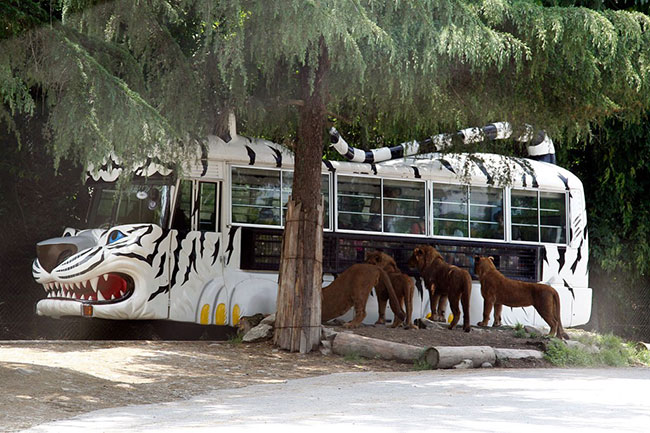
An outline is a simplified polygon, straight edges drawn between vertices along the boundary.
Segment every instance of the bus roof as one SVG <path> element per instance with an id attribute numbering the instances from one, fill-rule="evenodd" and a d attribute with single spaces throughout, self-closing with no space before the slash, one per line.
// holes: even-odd
<path id="1" fill-rule="evenodd" d="M 502 186 L 508 185 L 521 188 L 537 188 L 553 190 L 582 189 L 582 182 L 568 170 L 553 164 L 527 159 L 484 153 L 462 154 L 433 153 L 413 156 L 372 164 L 343 161 L 335 161 L 323 160 L 322 171 L 348 175 L 358 175 L 379 176 L 388 178 L 433 180 L 439 182 Z M 284 145 L 261 139 L 252 139 L 238 135 L 227 143 L 218 136 L 209 136 L 205 147 L 202 152 L 198 152 L 195 160 L 188 163 L 184 168 L 184 174 L 193 178 L 208 178 L 217 179 L 224 178 L 225 163 L 236 165 L 245 165 L 259 167 L 294 169 L 294 153 Z M 89 169 L 89 179 L 113 182 L 118 178 L 122 170 L 116 157 L 109 157 L 104 165 L 96 169 Z M 135 171 L 135 176 L 170 175 L 172 170 L 149 161 Z"/>
<path id="2" fill-rule="evenodd" d="M 441 182 L 502 186 L 507 185 L 524 188 L 538 188 L 555 190 L 582 189 L 582 182 L 568 170 L 553 164 L 527 159 L 484 153 L 462 154 L 431 153 L 391 160 L 374 164 L 323 160 L 322 170 L 341 174 L 377 176 L 402 179 L 404 178 L 430 180 Z M 208 137 L 208 168 L 211 161 L 221 161 L 236 165 L 249 165 L 258 167 L 293 168 L 294 162 L 293 152 L 285 146 L 265 140 L 254 140 L 239 136 L 227 143 L 217 137 Z"/>

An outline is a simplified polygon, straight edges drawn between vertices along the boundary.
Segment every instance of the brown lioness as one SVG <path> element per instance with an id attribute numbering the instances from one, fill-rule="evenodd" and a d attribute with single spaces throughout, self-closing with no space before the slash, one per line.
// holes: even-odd
<path id="1" fill-rule="evenodd" d="M 436 295 L 448 296 L 449 302 L 454 317 L 448 329 L 453 329 L 459 321 L 460 315 L 459 300 L 463 305 L 463 328 L 465 332 L 470 332 L 470 313 L 471 277 L 468 272 L 456 266 L 446 263 L 439 252 L 430 245 L 422 245 L 415 248 L 413 253 L 408 262 L 409 267 L 418 269 L 430 294 L 432 316 L 435 312 L 434 299 Z"/>
<path id="2" fill-rule="evenodd" d="M 366 262 L 372 264 L 376 265 L 383 269 L 388 275 L 392 284 L 400 306 L 406 308 L 406 322 L 404 327 L 408 330 L 417 328 L 412 324 L 411 319 L 413 308 L 413 297 L 415 285 L 412 279 L 407 275 L 400 271 L 394 259 L 387 254 L 379 251 L 374 251 L 367 255 Z M 387 288 L 380 282 L 375 288 L 377 296 L 379 317 L 375 324 L 385 324 L 385 313 L 386 305 L 389 295 Z M 391 326 L 393 329 L 403 323 L 396 317 Z"/>
<path id="3" fill-rule="evenodd" d="M 525 282 L 509 279 L 497 270 L 491 257 L 475 256 L 475 273 L 479 278 L 481 285 L 481 293 L 484 299 L 483 320 L 477 324 L 481 326 L 487 326 L 492 309 L 494 305 L 494 321 L 493 326 L 501 326 L 501 313 L 503 305 L 514 307 L 534 306 L 539 315 L 545 320 L 550 327 L 550 336 L 554 335 L 560 338 L 569 339 L 568 335 L 564 331 L 561 323 L 560 306 L 560 299 L 556 290 L 547 284 Z"/>
<path id="4" fill-rule="evenodd" d="M 381 283 L 387 289 L 391 308 L 396 316 L 403 320 L 404 315 L 388 275 L 378 266 L 365 263 L 352 265 L 342 273 L 329 285 L 322 289 L 322 322 L 326 322 L 346 313 L 350 308 L 354 307 L 354 318 L 342 326 L 349 328 L 358 327 L 366 316 L 366 303 L 372 289 Z"/>

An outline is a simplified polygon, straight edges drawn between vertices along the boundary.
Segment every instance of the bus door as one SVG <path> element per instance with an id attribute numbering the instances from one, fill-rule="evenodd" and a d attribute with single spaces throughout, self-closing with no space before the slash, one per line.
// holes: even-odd
<path id="1" fill-rule="evenodd" d="M 203 324 L 226 324 L 226 296 L 223 279 L 223 259 L 225 247 L 221 229 L 221 213 L 222 182 L 183 179 L 179 182 L 171 228 L 178 231 L 176 248 L 171 252 L 178 266 L 172 268 L 170 299 L 170 319 L 177 320 L 192 321 Z"/>

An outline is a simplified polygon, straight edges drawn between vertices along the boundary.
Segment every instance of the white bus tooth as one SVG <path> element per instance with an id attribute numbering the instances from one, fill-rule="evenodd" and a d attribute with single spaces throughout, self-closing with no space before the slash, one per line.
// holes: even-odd
<path id="1" fill-rule="evenodd" d="M 100 292 L 102 291 L 97 291 L 97 300 L 100 301 L 104 301 L 105 299 L 102 293 Z"/>
<path id="2" fill-rule="evenodd" d="M 84 294 L 82 294 L 80 298 L 82 301 L 85 300 L 86 300 L 86 298 Z"/>
<path id="3" fill-rule="evenodd" d="M 98 291 L 97 289 L 98 285 L 99 277 L 95 277 L 90 280 L 90 284 L 93 290 L 93 291 L 97 292 Z"/>
<path id="4" fill-rule="evenodd" d="M 111 300 L 114 300 L 115 299 L 115 295 L 113 294 L 111 294 Z"/>
<path id="5" fill-rule="evenodd" d="M 73 292 L 71 289 L 69 292 L 68 290 L 67 296 L 68 298 L 73 299 L 75 297 Z"/>
<path id="6" fill-rule="evenodd" d="M 108 281 L 108 274 L 104 274 L 103 277 L 105 281 Z"/>

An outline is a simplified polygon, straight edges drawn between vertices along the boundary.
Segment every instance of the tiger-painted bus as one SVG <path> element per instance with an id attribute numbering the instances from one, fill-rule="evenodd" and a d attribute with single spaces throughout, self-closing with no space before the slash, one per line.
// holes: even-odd
<path id="1" fill-rule="evenodd" d="M 37 303 L 36 314 L 53 317 L 78 316 L 108 319 L 161 319 L 210 325 L 236 325 L 242 316 L 276 311 L 277 282 L 286 205 L 292 187 L 294 156 L 284 146 L 264 140 L 245 138 L 232 131 L 228 140 L 210 136 L 201 156 L 179 178 L 170 170 L 152 163 L 141 166 L 128 187 L 118 188 L 117 181 L 123 168 L 112 158 L 89 172 L 88 185 L 91 197 L 86 229 L 67 228 L 62 236 L 38 243 L 33 278 L 44 287 L 44 298 Z M 364 261 L 366 252 L 379 249 L 394 257 L 400 267 L 414 277 L 419 289 L 414 298 L 414 318 L 426 316 L 430 312 L 429 298 L 421 288 L 420 278 L 405 266 L 415 245 L 433 244 L 449 262 L 473 272 L 473 255 L 492 255 L 499 270 L 510 278 L 551 284 L 560 294 L 564 326 L 584 325 L 590 318 L 592 292 L 588 284 L 588 238 L 584 191 L 580 180 L 564 168 L 546 162 L 488 154 L 413 154 L 413 146 L 372 151 L 364 156 L 332 130 L 333 144 L 353 161 L 322 161 L 321 186 L 325 204 L 323 269 L 325 285 L 352 264 Z M 546 325 L 532 308 L 505 308 L 501 317 L 504 324 Z M 482 319 L 482 301 L 478 280 L 474 277 L 470 313 L 472 325 Z M 370 296 L 365 323 L 373 323 L 377 318 L 376 298 Z"/>

